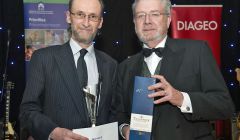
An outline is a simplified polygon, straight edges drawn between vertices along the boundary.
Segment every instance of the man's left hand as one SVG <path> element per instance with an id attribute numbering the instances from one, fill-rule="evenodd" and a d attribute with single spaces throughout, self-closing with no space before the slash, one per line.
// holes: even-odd
<path id="1" fill-rule="evenodd" d="M 161 75 L 153 75 L 152 78 L 155 78 L 159 80 L 160 82 L 157 83 L 148 87 L 149 90 L 154 90 L 155 92 L 151 94 L 148 95 L 149 98 L 162 97 L 154 101 L 154 104 L 160 104 L 164 102 L 169 102 L 173 105 L 180 107 L 182 106 L 183 100 L 183 96 L 181 92 L 177 90 L 173 87 L 172 87 L 170 83 L 167 82 L 165 78 Z"/>

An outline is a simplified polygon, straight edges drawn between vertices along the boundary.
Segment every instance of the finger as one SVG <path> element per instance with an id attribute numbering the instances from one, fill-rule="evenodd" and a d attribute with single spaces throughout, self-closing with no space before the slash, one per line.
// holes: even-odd
<path id="1" fill-rule="evenodd" d="M 165 76 L 159 75 L 153 75 L 150 77 L 155 78 L 161 81 L 162 83 L 162 80 L 166 79 L 163 77 Z"/>
<path id="2" fill-rule="evenodd" d="M 154 104 L 158 104 L 168 101 L 168 97 L 166 96 L 163 97 L 154 101 Z"/>
<path id="3" fill-rule="evenodd" d="M 80 140 L 89 140 L 87 137 L 81 136 Z"/>
<path id="4" fill-rule="evenodd" d="M 68 134 L 69 137 L 73 139 L 80 140 L 87 140 L 89 139 L 81 135 L 75 133 L 74 134 L 71 130 Z"/>
<path id="5" fill-rule="evenodd" d="M 164 90 L 160 90 L 162 91 L 155 92 L 151 94 L 148 95 L 149 98 L 153 98 L 158 97 L 166 96 L 166 92 Z"/>
<path id="6" fill-rule="evenodd" d="M 148 90 L 158 90 L 156 91 L 163 89 L 164 88 L 164 84 L 160 82 L 158 83 L 157 83 L 148 87 Z"/>
<path id="7" fill-rule="evenodd" d="M 169 84 L 165 78 L 164 76 L 160 75 L 152 75 L 152 79 L 153 78 L 159 79 L 161 83 L 165 83 L 166 85 Z"/>
<path id="8" fill-rule="evenodd" d="M 129 140 L 130 129 L 129 131 L 128 129 L 126 136 L 126 140 Z"/>

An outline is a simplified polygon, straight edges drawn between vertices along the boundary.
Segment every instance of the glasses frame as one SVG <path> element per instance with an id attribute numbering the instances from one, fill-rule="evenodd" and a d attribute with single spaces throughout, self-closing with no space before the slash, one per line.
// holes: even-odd
<path id="1" fill-rule="evenodd" d="M 100 20 L 101 18 L 102 17 L 94 14 L 87 14 L 83 12 L 75 12 L 69 11 L 69 13 L 75 17 L 77 19 L 82 19 L 80 20 L 86 19 L 87 16 L 88 20 L 95 22 L 101 21 Z"/>
<path id="2" fill-rule="evenodd" d="M 139 21 L 144 21 L 145 20 L 147 16 L 152 19 L 160 18 L 162 16 L 170 16 L 170 13 L 156 11 L 152 11 L 148 13 L 144 12 L 139 12 L 134 14 L 134 18 Z M 142 14 L 140 15 L 138 17 L 138 14 Z"/>

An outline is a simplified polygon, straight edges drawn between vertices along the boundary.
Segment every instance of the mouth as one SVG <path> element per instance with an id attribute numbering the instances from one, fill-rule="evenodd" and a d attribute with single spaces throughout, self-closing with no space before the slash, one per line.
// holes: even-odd
<path id="1" fill-rule="evenodd" d="M 90 32 L 93 30 L 90 28 L 82 28 L 80 26 L 79 30 L 81 31 Z"/>
<path id="2" fill-rule="evenodd" d="M 93 30 L 89 29 L 80 29 L 80 31 L 87 32 L 91 32 Z"/>
<path id="3" fill-rule="evenodd" d="M 155 31 L 155 29 L 143 29 L 143 32 L 148 32 Z"/>

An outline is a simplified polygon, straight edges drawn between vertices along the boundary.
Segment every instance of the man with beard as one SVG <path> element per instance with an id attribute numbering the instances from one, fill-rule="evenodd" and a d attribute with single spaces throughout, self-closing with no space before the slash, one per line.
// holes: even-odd
<path id="1" fill-rule="evenodd" d="M 173 39 L 167 36 L 168 29 L 171 21 L 171 2 L 168 0 L 135 0 L 132 6 L 134 18 L 135 30 L 139 40 L 143 42 L 143 50 L 137 54 L 127 59 L 120 64 L 118 78 L 117 91 L 120 96 L 121 105 L 119 105 L 117 115 L 120 125 L 120 133 L 123 138 L 129 139 L 130 127 L 129 129 L 132 102 L 134 78 L 136 76 L 143 76 L 155 78 L 160 82 L 148 87 L 149 91 L 153 89 L 154 93 L 150 94 L 145 98 L 153 98 L 154 109 L 151 136 L 153 140 L 212 140 L 210 120 L 223 119 L 229 119 L 234 111 L 234 107 L 228 91 L 218 67 L 206 42 L 200 41 Z"/>
<path id="2" fill-rule="evenodd" d="M 49 139 L 58 140 L 66 139 L 77 140 L 86 140 L 86 137 L 76 134 L 71 131 L 73 129 L 89 127 L 91 126 L 91 122 L 89 118 L 85 98 L 84 99 L 83 87 L 96 84 L 101 82 L 101 96 L 99 104 L 96 125 L 99 125 L 111 122 L 113 114 L 112 106 L 114 95 L 113 89 L 115 85 L 115 78 L 117 63 L 111 57 L 104 53 L 94 49 L 93 40 L 99 28 L 101 28 L 103 21 L 102 15 L 103 11 L 103 4 L 102 0 L 70 0 L 69 5 L 69 10 L 66 14 L 66 21 L 70 24 L 71 32 L 71 37 L 70 41 L 63 45 L 53 46 L 35 51 L 30 62 L 30 67 L 26 87 L 20 109 L 20 120 L 24 126 L 35 140 L 45 140 Z"/>

